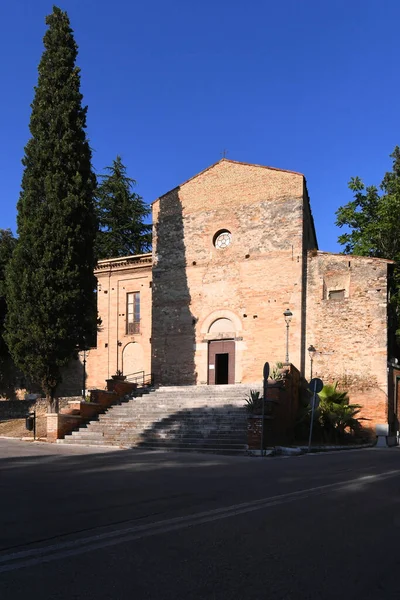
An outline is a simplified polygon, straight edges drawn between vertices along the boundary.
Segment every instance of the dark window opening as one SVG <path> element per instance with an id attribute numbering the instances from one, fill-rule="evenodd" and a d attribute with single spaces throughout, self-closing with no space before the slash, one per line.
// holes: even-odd
<path id="1" fill-rule="evenodd" d="M 343 300 L 345 297 L 345 290 L 330 290 L 328 294 L 328 299 L 331 300 Z"/>
<path id="2" fill-rule="evenodd" d="M 215 354 L 215 384 L 228 384 L 228 375 L 229 367 L 228 369 L 229 354 L 227 353 Z"/>
<path id="3" fill-rule="evenodd" d="M 127 293 L 127 308 L 126 315 L 127 313 L 126 324 L 126 334 L 140 334 L 140 292 L 134 292 L 132 293 Z"/>

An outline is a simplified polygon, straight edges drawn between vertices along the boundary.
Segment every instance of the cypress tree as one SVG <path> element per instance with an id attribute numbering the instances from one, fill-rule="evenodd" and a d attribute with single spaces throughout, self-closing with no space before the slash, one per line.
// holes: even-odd
<path id="1" fill-rule="evenodd" d="M 8 357 L 8 349 L 3 338 L 5 317 L 7 308 L 6 306 L 5 287 L 5 278 L 6 268 L 11 259 L 14 248 L 16 243 L 16 239 L 13 235 L 10 229 L 0 229 L 0 361 Z M 0 368 L 0 375 L 1 373 L 1 366 Z"/>
<path id="2" fill-rule="evenodd" d="M 106 167 L 107 174 L 102 176 L 102 181 L 98 188 L 96 196 L 99 222 L 100 226 L 97 239 L 97 254 L 100 259 L 138 254 L 149 251 L 151 244 L 151 225 L 144 223 L 144 219 L 150 212 L 148 208 L 141 197 L 132 190 L 137 182 L 127 176 L 126 169 L 120 156 L 117 156 L 110 167 Z"/>
<path id="3" fill-rule="evenodd" d="M 96 181 L 91 164 L 91 152 L 85 132 L 87 107 L 83 107 L 80 89 L 80 71 L 76 64 L 77 48 L 67 14 L 54 6 L 53 11 L 45 20 L 48 27 L 44 37 L 44 51 L 38 68 L 39 76 L 31 111 L 30 128 L 31 136 L 25 148 L 24 167 L 17 219 L 19 238 L 6 274 L 7 313 L 5 338 L 15 363 L 36 383 L 40 384 L 47 397 L 50 411 L 57 412 L 56 389 L 61 380 L 61 369 L 75 353 L 77 347 L 82 347 L 96 324 L 94 265 L 95 260 L 93 248 L 97 229 L 94 200 Z"/>

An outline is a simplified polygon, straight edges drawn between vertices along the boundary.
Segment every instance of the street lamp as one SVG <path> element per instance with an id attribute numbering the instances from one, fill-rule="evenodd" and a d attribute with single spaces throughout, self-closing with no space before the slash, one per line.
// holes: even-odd
<path id="1" fill-rule="evenodd" d="M 86 393 L 86 345 L 84 345 L 83 352 L 83 372 L 82 391 L 82 400 L 85 401 Z"/>
<path id="2" fill-rule="evenodd" d="M 85 336 L 84 338 L 83 336 L 81 347 L 80 345 L 80 350 L 83 351 L 83 359 L 82 364 L 83 368 L 82 377 L 82 400 L 85 401 L 86 393 L 86 368 L 87 358 L 89 355 L 90 351 L 87 345 Z"/>
<path id="3" fill-rule="evenodd" d="M 316 352 L 315 346 L 311 345 L 308 347 L 308 351 L 310 359 L 311 366 L 310 373 L 310 380 L 312 380 L 313 376 L 313 362 Z"/>
<path id="4" fill-rule="evenodd" d="M 286 325 L 286 364 L 289 364 L 289 326 L 293 315 L 289 308 L 283 313 L 285 319 Z"/>

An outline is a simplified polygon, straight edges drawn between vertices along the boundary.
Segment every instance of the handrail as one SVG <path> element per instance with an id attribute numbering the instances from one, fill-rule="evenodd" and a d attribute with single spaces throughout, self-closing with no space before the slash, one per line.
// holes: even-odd
<path id="1" fill-rule="evenodd" d="M 144 370 L 142 370 L 132 374 L 126 375 L 126 379 L 131 382 L 138 383 L 138 385 L 141 381 L 142 386 L 149 385 L 153 385 L 154 381 L 154 377 L 153 373 L 146 374 Z"/>
<path id="2" fill-rule="evenodd" d="M 126 375 L 126 377 L 128 377 L 135 376 L 140 374 L 144 374 L 146 372 L 143 370 L 142 370 Z"/>

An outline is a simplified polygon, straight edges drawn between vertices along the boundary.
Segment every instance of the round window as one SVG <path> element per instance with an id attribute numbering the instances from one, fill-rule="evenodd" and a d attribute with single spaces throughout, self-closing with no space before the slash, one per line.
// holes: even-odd
<path id="1" fill-rule="evenodd" d="M 218 249 L 224 249 L 228 247 L 231 243 L 232 239 L 231 233 L 227 230 L 220 230 L 215 234 L 213 242 L 215 247 Z"/>

